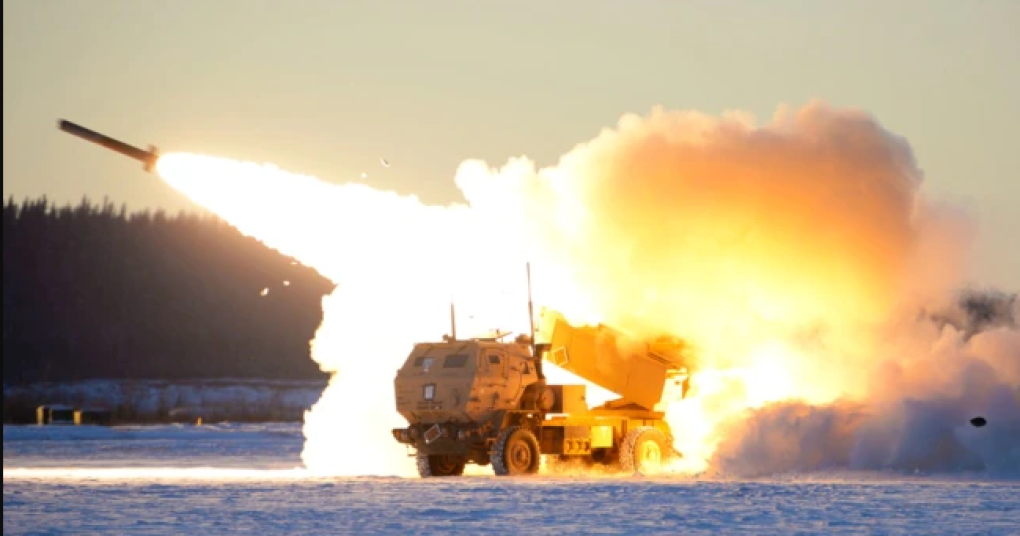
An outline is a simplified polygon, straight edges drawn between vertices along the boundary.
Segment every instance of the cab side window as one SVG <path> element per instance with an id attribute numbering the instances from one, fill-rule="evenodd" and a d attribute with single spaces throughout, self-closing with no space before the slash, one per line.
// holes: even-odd
<path id="1" fill-rule="evenodd" d="M 487 366 L 489 374 L 500 378 L 505 377 L 506 373 L 505 367 L 506 363 L 504 361 L 505 356 L 498 353 L 490 353 L 486 355 Z"/>

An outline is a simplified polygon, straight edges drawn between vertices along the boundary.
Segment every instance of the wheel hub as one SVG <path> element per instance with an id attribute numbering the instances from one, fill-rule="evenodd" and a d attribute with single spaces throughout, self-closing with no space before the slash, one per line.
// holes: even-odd
<path id="1" fill-rule="evenodd" d="M 661 465 L 662 457 L 662 451 L 656 441 L 645 441 L 640 446 L 638 450 L 638 468 L 643 471 L 658 469 Z"/>
<path id="2" fill-rule="evenodd" d="M 531 460 L 531 452 L 527 445 L 522 442 L 518 442 L 513 445 L 510 452 L 509 461 L 514 468 L 518 470 L 524 470 L 529 467 Z"/>

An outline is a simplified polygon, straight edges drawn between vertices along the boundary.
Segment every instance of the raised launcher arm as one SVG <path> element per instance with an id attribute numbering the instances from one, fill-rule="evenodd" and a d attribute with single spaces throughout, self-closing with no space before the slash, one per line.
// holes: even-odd
<path id="1" fill-rule="evenodd" d="M 559 312 L 544 310 L 540 331 L 546 342 L 544 359 L 557 366 L 623 397 L 605 404 L 606 409 L 621 409 L 635 406 L 652 411 L 661 400 L 668 381 L 686 376 L 685 356 L 686 344 L 677 340 L 662 340 L 646 342 L 631 339 L 621 332 L 605 325 L 576 327 L 568 323 Z"/>

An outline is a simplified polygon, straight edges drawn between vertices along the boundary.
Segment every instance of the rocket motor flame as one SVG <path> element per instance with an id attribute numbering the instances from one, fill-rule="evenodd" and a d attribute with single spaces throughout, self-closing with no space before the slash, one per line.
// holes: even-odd
<path id="1" fill-rule="evenodd" d="M 339 285 L 324 301 L 324 319 L 312 343 L 313 358 L 334 376 L 320 400 L 306 416 L 304 462 L 310 471 L 348 475 L 415 474 L 414 465 L 388 432 L 402 423 L 393 406 L 393 375 L 415 341 L 434 340 L 447 331 L 449 299 L 457 299 L 462 334 L 497 328 L 528 332 L 522 269 L 526 260 L 533 264 L 535 304 L 560 310 L 573 324 L 604 322 L 644 336 L 670 334 L 687 339 L 698 349 L 691 398 L 669 408 L 685 471 L 701 471 L 718 462 L 720 443 L 730 452 L 749 425 L 738 425 L 747 412 L 790 400 L 824 406 L 848 397 L 863 400 L 878 397 L 867 381 L 894 358 L 881 351 L 903 310 L 945 293 L 958 283 L 968 228 L 918 195 L 921 177 L 908 145 L 865 114 L 812 103 L 798 110 L 780 109 L 770 124 L 760 127 L 744 114 L 707 115 L 656 109 L 646 117 L 631 115 L 565 155 L 556 166 L 539 170 L 525 158 L 514 159 L 498 170 L 472 160 L 461 165 L 455 178 L 468 203 L 437 206 L 361 184 L 334 185 L 267 166 L 182 153 L 161 156 L 157 171 L 169 184 L 248 234 L 320 271 Z"/>

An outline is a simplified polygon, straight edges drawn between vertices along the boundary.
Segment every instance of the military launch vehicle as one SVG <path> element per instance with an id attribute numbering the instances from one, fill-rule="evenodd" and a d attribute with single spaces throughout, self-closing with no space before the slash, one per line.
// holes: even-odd
<path id="1" fill-rule="evenodd" d="M 688 385 L 687 346 L 681 339 L 667 338 L 642 342 L 606 325 L 575 327 L 556 311 L 544 311 L 539 332 L 544 342 L 537 343 L 533 325 L 531 336 L 524 334 L 507 343 L 497 337 L 458 339 L 455 330 L 441 341 L 416 343 L 394 379 L 396 409 L 409 425 L 391 430 L 395 440 L 407 446 L 422 477 L 461 476 L 467 464 L 490 465 L 498 476 L 535 474 L 540 470 L 543 455 L 579 459 L 628 473 L 655 473 L 668 459 L 681 455 L 673 449 L 673 434 L 665 418 L 665 403 L 685 397 Z M 549 384 L 543 371 L 543 363 L 550 363 L 622 397 L 589 409 L 585 384 L 567 385 Z"/>

